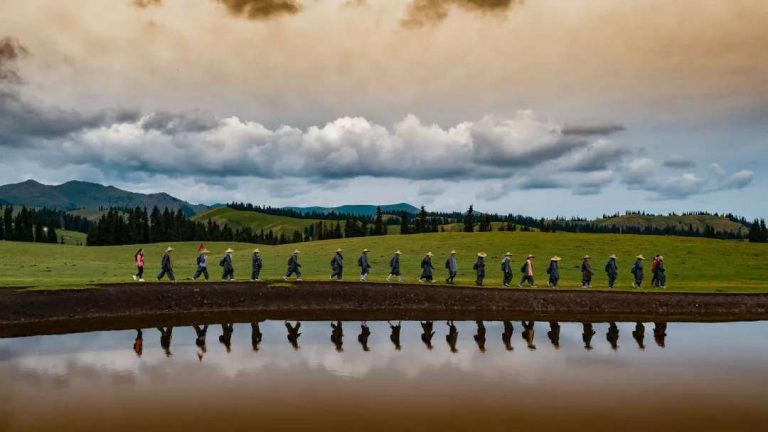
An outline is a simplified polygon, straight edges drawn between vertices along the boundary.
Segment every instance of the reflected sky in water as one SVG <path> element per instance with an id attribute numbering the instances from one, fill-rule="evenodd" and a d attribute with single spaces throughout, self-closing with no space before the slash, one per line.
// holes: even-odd
<path id="1" fill-rule="evenodd" d="M 768 422 L 764 407 L 768 405 L 768 322 L 643 324 L 629 323 L 594 323 L 591 341 L 589 327 L 581 323 L 457 321 L 452 329 L 444 320 L 430 324 L 416 321 L 402 322 L 399 340 L 391 327 L 398 322 L 345 322 L 334 332 L 331 322 L 289 322 L 291 334 L 283 321 L 258 322 L 258 332 L 251 323 L 209 324 L 203 340 L 193 327 L 176 327 L 161 340 L 161 331 L 155 328 L 143 329 L 140 344 L 136 346 L 137 331 L 114 331 L 0 340 L 0 430 L 78 429 L 82 430 L 152 428 L 165 425 L 193 430 L 211 430 L 212 426 L 246 430 L 256 422 L 264 428 L 300 428 L 311 425 L 314 430 L 363 427 L 370 430 L 417 429 L 424 426 L 468 430 L 481 423 L 486 430 L 507 430 L 513 424 L 522 428 L 567 429 L 609 429 L 619 422 L 633 431 L 652 426 L 665 431 L 696 427 L 702 430 L 756 430 Z"/>

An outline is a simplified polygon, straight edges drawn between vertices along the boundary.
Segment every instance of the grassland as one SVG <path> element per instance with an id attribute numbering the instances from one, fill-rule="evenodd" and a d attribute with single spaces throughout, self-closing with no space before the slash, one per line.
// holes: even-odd
<path id="1" fill-rule="evenodd" d="M 225 207 L 205 211 L 195 216 L 191 219 L 198 221 L 206 221 L 209 219 L 221 224 L 227 224 L 233 229 L 239 229 L 245 227 L 249 227 L 256 233 L 263 229 L 265 233 L 272 230 L 275 235 L 284 234 L 288 236 L 292 235 L 295 230 L 302 232 L 308 226 L 319 221 L 314 219 L 304 219 L 273 215 L 257 212 L 237 210 Z M 337 221 L 325 221 L 330 224 Z"/>
<path id="2" fill-rule="evenodd" d="M 287 258 L 294 248 L 300 248 L 305 279 L 323 280 L 328 278 L 330 260 L 335 249 L 341 246 L 346 252 L 345 280 L 357 281 L 358 269 L 355 264 L 360 250 L 369 247 L 373 269 L 369 280 L 382 283 L 388 272 L 388 261 L 393 251 L 399 248 L 403 253 L 401 265 L 405 279 L 414 283 L 419 273 L 419 262 L 426 251 L 435 253 L 434 264 L 438 281 L 444 273 L 443 266 L 446 255 L 452 248 L 458 251 L 460 269 L 457 283 L 471 285 L 474 279 L 471 267 L 477 251 L 488 252 L 486 286 L 500 287 L 499 263 L 503 252 L 510 251 L 514 254 L 516 279 L 524 255 L 530 253 L 537 255 L 536 275 L 540 286 L 545 285 L 545 267 L 549 257 L 556 254 L 564 258 L 561 264 L 561 289 L 580 289 L 580 257 L 587 253 L 595 257 L 593 264 L 597 274 L 593 281 L 595 289 L 604 288 L 607 281 L 602 269 L 607 256 L 613 253 L 618 254 L 620 268 L 619 289 L 631 289 L 629 269 L 636 254 L 641 253 L 648 257 L 660 252 L 666 259 L 669 291 L 707 292 L 768 292 L 768 245 L 687 237 L 526 232 L 490 232 L 486 233 L 444 233 L 355 238 L 273 246 L 257 246 L 262 250 L 265 266 L 262 277 L 275 280 L 284 273 Z M 80 287 L 98 283 L 121 282 L 128 280 L 134 271 L 133 254 L 139 246 L 89 247 L 46 244 L 0 242 L 0 286 L 65 287 Z M 256 245 L 209 243 L 212 278 L 221 275 L 217 260 L 228 246 L 235 250 L 234 264 L 238 279 L 246 280 L 250 272 L 250 253 Z M 197 242 L 175 243 L 174 267 L 178 279 L 187 279 L 194 273 Z M 153 280 L 158 270 L 161 255 L 167 244 L 143 245 L 146 252 L 146 280 Z"/>
<path id="3" fill-rule="evenodd" d="M 738 223 L 732 221 L 720 216 L 702 215 L 690 215 L 662 216 L 640 215 L 632 214 L 603 219 L 599 219 L 594 223 L 604 226 L 638 228 L 654 228 L 659 229 L 672 228 L 680 230 L 690 227 L 703 231 L 707 226 L 711 226 L 718 232 L 736 233 L 741 232 L 746 232 L 747 228 Z"/>

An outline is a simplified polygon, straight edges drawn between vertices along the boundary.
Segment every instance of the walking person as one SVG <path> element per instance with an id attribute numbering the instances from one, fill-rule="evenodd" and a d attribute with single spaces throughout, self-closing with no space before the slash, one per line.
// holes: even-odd
<path id="1" fill-rule="evenodd" d="M 523 273 L 521 281 L 518 287 L 522 288 L 525 283 L 529 284 L 530 288 L 536 288 L 534 277 L 534 270 L 533 263 L 534 255 L 530 254 L 526 257 L 526 260 L 521 268 L 521 272 Z"/>
<path id="2" fill-rule="evenodd" d="M 609 255 L 609 259 L 605 266 L 605 271 L 607 275 L 608 279 L 608 287 L 612 289 L 615 285 L 616 280 L 618 276 L 618 267 L 616 262 L 617 258 L 615 254 Z"/>
<path id="3" fill-rule="evenodd" d="M 161 281 L 163 277 L 167 275 L 168 279 L 171 281 L 175 281 L 174 273 L 172 266 L 171 254 L 175 249 L 171 247 L 168 247 L 165 252 L 162 258 L 161 263 L 161 271 L 157 277 L 157 281 Z"/>
<path id="4" fill-rule="evenodd" d="M 657 254 L 653 259 L 652 263 L 651 272 L 652 275 L 651 286 L 657 286 L 657 268 L 659 264 L 659 256 L 661 256 Z"/>
<path id="5" fill-rule="evenodd" d="M 366 282 L 371 267 L 369 262 L 368 255 L 369 249 L 364 249 L 361 255 L 358 259 L 358 265 L 361 269 L 360 282 Z"/>
<path id="6" fill-rule="evenodd" d="M 402 282 L 402 279 L 400 269 L 400 259 L 401 251 L 397 250 L 394 254 L 389 263 L 390 269 L 390 273 L 386 279 L 388 283 L 394 275 L 396 278 L 397 276 L 398 282 Z"/>
<path id="7" fill-rule="evenodd" d="M 287 268 L 287 273 L 283 277 L 284 280 L 287 281 L 289 277 L 295 274 L 296 276 L 296 281 L 301 281 L 301 264 L 299 263 L 298 258 L 300 251 L 298 250 L 294 250 L 288 261 Z"/>
<path id="8" fill-rule="evenodd" d="M 225 252 L 224 256 L 221 260 L 219 264 L 223 269 L 222 274 L 222 281 L 235 281 L 234 270 L 232 260 L 232 256 L 234 252 L 230 247 Z"/>
<path id="9" fill-rule="evenodd" d="M 418 281 L 423 283 L 425 280 L 430 282 L 434 282 L 433 273 L 434 267 L 431 261 L 433 254 L 432 252 L 428 252 L 422 260 L 421 263 L 422 272 Z"/>
<path id="10" fill-rule="evenodd" d="M 193 280 L 197 280 L 202 274 L 207 282 L 209 280 L 208 263 L 208 254 L 211 252 L 206 249 L 200 250 L 200 252 L 196 260 L 197 268 L 196 272 L 193 276 Z"/>
<path id="11" fill-rule="evenodd" d="M 642 254 L 641 254 L 636 257 L 636 261 L 631 269 L 631 272 L 633 276 L 633 285 L 632 283 L 633 288 L 641 288 L 644 277 L 643 266 L 643 262 L 644 258 Z"/>
<path id="12" fill-rule="evenodd" d="M 263 267 L 263 262 L 262 258 L 260 254 L 260 251 L 257 247 L 252 253 L 252 268 L 251 279 L 253 282 L 257 282 L 261 281 L 260 277 L 260 273 Z"/>
<path id="13" fill-rule="evenodd" d="M 665 272 L 666 270 L 664 264 L 664 257 L 659 255 L 658 260 L 658 264 L 656 268 L 655 274 L 656 282 L 656 288 L 665 289 L 666 287 L 666 277 Z"/>
<path id="14" fill-rule="evenodd" d="M 335 253 L 335 254 L 330 263 L 331 267 L 330 279 L 333 280 L 341 281 L 343 277 L 343 252 L 341 248 L 338 248 Z"/>
<path id="15" fill-rule="evenodd" d="M 135 254 L 134 259 L 135 257 L 135 264 L 137 269 L 137 273 L 133 277 L 134 281 L 144 282 L 143 276 L 144 268 L 144 252 L 141 247 Z"/>
<path id="16" fill-rule="evenodd" d="M 549 276 L 548 287 L 557 288 L 558 283 L 560 278 L 559 267 L 559 263 L 561 259 L 559 256 L 553 256 L 550 260 L 550 262 L 546 272 Z"/>
<path id="17" fill-rule="evenodd" d="M 486 253 L 481 251 L 477 255 L 477 260 L 473 266 L 473 270 L 475 270 L 476 274 L 476 285 L 481 286 L 483 285 L 485 274 L 485 264 L 484 260 L 487 255 Z"/>
<path id="18" fill-rule="evenodd" d="M 582 288 L 591 288 L 591 282 L 593 273 L 590 261 L 591 261 L 591 257 L 589 255 L 585 255 L 582 262 L 581 266 L 582 278 Z"/>
<path id="19" fill-rule="evenodd" d="M 446 261 L 445 266 L 448 272 L 448 276 L 446 279 L 446 283 L 450 284 L 454 284 L 454 280 L 457 274 L 458 268 L 456 256 L 457 252 L 455 250 L 451 250 L 450 255 Z"/>
<path id="20" fill-rule="evenodd" d="M 501 265 L 501 269 L 503 276 L 503 287 L 510 287 L 513 277 L 513 271 L 511 261 L 511 256 L 512 256 L 511 252 L 507 252 L 502 260 Z"/>

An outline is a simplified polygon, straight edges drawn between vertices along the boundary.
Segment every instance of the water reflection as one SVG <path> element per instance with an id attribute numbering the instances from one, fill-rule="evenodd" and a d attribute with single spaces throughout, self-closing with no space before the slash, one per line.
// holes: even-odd
<path id="1" fill-rule="evenodd" d="M 547 334 L 550 341 L 554 348 L 559 350 L 560 346 L 560 324 L 556 321 L 549 321 L 550 329 Z"/>
<path id="2" fill-rule="evenodd" d="M 641 351 L 645 350 L 644 337 L 645 339 L 645 325 L 641 322 L 637 322 L 633 331 L 632 334 L 633 337 L 637 343 L 638 347 Z"/>
<path id="3" fill-rule="evenodd" d="M 219 337 L 219 342 L 225 346 L 227 354 L 232 351 L 232 343 L 231 339 L 234 332 L 234 327 L 233 323 L 221 323 L 221 329 L 222 333 Z"/>
<path id="4" fill-rule="evenodd" d="M 368 345 L 368 340 L 371 332 L 366 322 L 361 322 L 361 332 L 358 336 L 358 342 L 362 345 L 363 351 L 367 352 L 371 350 Z"/>
<path id="5" fill-rule="evenodd" d="M 198 325 L 193 326 L 196 334 L 196 338 L 195 343 L 198 348 L 198 352 L 197 355 L 200 362 L 204 356 L 207 351 L 206 338 L 208 327 L 207 323 L 201 327 Z"/>
<path id="6" fill-rule="evenodd" d="M 140 358 L 143 352 L 143 333 L 141 329 L 137 329 L 136 332 L 136 336 L 134 340 L 133 349 L 137 356 Z"/>
<path id="7" fill-rule="evenodd" d="M 584 322 L 586 323 L 582 323 L 583 329 L 582 334 L 582 338 L 584 345 L 585 350 L 592 350 L 591 342 L 593 337 L 596 333 L 593 328 L 593 324 L 588 322 Z"/>
<path id="8" fill-rule="evenodd" d="M 666 331 L 667 329 L 667 322 L 655 322 L 654 325 L 654 329 L 653 331 L 654 335 L 654 339 L 657 345 L 661 348 L 665 348 L 665 339 L 667 335 Z"/>
<path id="9" fill-rule="evenodd" d="M 448 321 L 447 324 L 449 328 L 448 334 L 446 336 L 446 340 L 449 346 L 452 353 L 457 353 L 458 351 L 456 346 L 458 339 L 458 331 L 454 322 L 452 321 Z"/>
<path id="10" fill-rule="evenodd" d="M 486 329 L 484 323 L 481 321 L 476 321 L 477 329 L 476 333 L 473 337 L 477 345 L 480 352 L 486 352 L 485 344 L 486 342 Z"/>
<path id="11" fill-rule="evenodd" d="M 157 329 L 161 332 L 160 344 L 164 351 L 166 356 L 170 357 L 172 354 L 170 350 L 172 337 L 173 327 L 169 327 L 166 329 L 160 327 Z"/>
<path id="12" fill-rule="evenodd" d="M 253 351 L 259 351 L 259 346 L 262 341 L 263 335 L 260 328 L 259 322 L 251 322 L 251 343 Z"/>
<path id="13" fill-rule="evenodd" d="M 534 342 L 535 334 L 534 325 L 535 327 L 535 321 L 527 321 L 529 322 L 522 321 L 521 324 L 523 328 L 522 335 L 521 333 L 522 338 L 526 343 L 529 350 L 536 350 L 536 346 Z"/>
<path id="14" fill-rule="evenodd" d="M 606 338 L 610 345 L 613 350 L 618 350 L 619 331 L 618 327 L 615 322 L 610 322 L 608 330 L 606 334 Z"/>
<path id="15" fill-rule="evenodd" d="M 502 340 L 506 350 L 511 351 L 513 350 L 512 341 L 512 337 L 514 329 L 511 321 L 503 321 L 503 327 Z"/>
<path id="16" fill-rule="evenodd" d="M 298 340 L 301 335 L 300 330 L 301 326 L 301 322 L 297 321 L 295 325 L 291 325 L 289 321 L 285 321 L 285 326 L 287 330 L 288 334 L 287 335 L 287 339 L 291 345 L 295 349 L 293 350 L 298 350 L 299 348 Z"/>
<path id="17" fill-rule="evenodd" d="M 424 322 L 420 322 L 421 328 L 422 328 L 421 339 L 428 349 L 429 350 L 433 350 L 432 342 L 432 338 L 435 333 L 433 329 L 434 325 L 432 321 L 428 321 Z"/>
<path id="18" fill-rule="evenodd" d="M 400 321 L 395 325 L 388 321 L 388 324 L 390 328 L 390 341 L 394 344 L 396 351 L 400 351 L 402 348 L 400 340 L 400 336 L 402 327 L 402 325 Z"/>
<path id="19" fill-rule="evenodd" d="M 331 336 L 331 340 L 333 343 L 337 352 L 343 352 L 343 329 L 341 321 L 336 321 L 336 323 L 331 323 L 332 332 Z"/>

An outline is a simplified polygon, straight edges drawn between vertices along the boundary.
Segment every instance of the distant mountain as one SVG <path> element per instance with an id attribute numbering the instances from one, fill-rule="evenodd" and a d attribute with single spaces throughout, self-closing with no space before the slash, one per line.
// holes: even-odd
<path id="1" fill-rule="evenodd" d="M 101 207 L 145 207 L 150 209 L 156 206 L 161 209 L 168 208 L 174 210 L 181 209 L 185 215 L 191 216 L 208 209 L 208 206 L 192 204 L 174 197 L 166 193 L 144 194 L 131 192 L 119 189 L 113 186 L 104 186 L 99 184 L 80 181 L 72 181 L 59 185 L 45 185 L 33 180 L 28 180 L 24 182 L 0 186 L 0 202 L 31 207 L 46 207 L 66 210 L 83 209 L 97 209 Z"/>
<path id="2" fill-rule="evenodd" d="M 316 206 L 312 207 L 285 207 L 287 208 L 302 213 L 317 213 L 326 214 L 335 212 L 336 213 L 352 214 L 358 216 L 373 216 L 376 212 L 376 205 L 344 205 L 336 207 L 320 207 Z M 419 213 L 419 208 L 406 203 L 397 203 L 399 204 L 381 205 L 380 206 L 383 212 L 400 212 L 404 211 L 413 214 Z"/>

